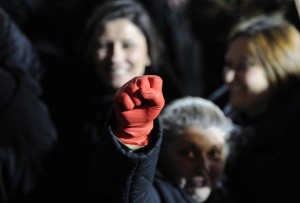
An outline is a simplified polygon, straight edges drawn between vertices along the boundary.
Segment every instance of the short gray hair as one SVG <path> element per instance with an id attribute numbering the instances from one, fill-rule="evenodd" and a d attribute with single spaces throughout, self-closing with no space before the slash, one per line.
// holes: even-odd
<path id="1" fill-rule="evenodd" d="M 224 132 L 225 140 L 227 140 L 230 134 L 234 127 L 232 122 L 230 118 L 226 117 L 222 110 L 216 105 L 212 102 L 206 99 L 199 97 L 186 96 L 182 98 L 175 100 L 165 107 L 162 112 L 160 116 L 162 123 L 164 134 L 164 138 L 170 138 L 182 134 L 186 128 L 193 125 L 197 125 L 203 128 L 214 127 Z"/>

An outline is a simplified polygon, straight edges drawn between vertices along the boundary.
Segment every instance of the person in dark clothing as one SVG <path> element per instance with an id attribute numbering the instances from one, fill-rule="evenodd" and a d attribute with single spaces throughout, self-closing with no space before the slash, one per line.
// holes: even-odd
<path id="1" fill-rule="evenodd" d="M 166 81 L 164 88 L 166 101 L 168 102 L 182 95 L 177 83 L 176 79 L 172 78 L 171 70 L 164 66 L 164 46 L 159 37 L 154 27 L 148 14 L 142 6 L 135 1 L 130 1 L 117 0 L 115 1 L 109 1 L 97 7 L 86 23 L 86 27 L 78 44 L 78 53 L 77 57 L 80 61 L 78 63 L 83 75 L 85 84 L 84 83 L 85 102 L 84 107 L 88 108 L 86 113 L 87 127 L 94 135 L 93 139 L 97 139 L 100 130 L 111 110 L 113 95 L 118 88 L 133 77 L 145 74 L 155 74 L 161 76 Z"/>
<path id="2" fill-rule="evenodd" d="M 45 176 L 48 164 L 52 158 L 52 154 L 56 144 L 57 136 L 55 128 L 52 123 L 47 107 L 39 98 L 39 88 L 35 86 L 35 82 L 24 74 L 7 70 L 1 66 L 0 71 L 1 82 L 0 101 L 0 118 L 1 122 L 0 133 L 0 202 L 6 203 L 7 202 L 42 202 L 46 199 L 43 195 L 47 194 L 45 188 L 46 181 Z"/>
<path id="3" fill-rule="evenodd" d="M 161 190 L 172 190 L 180 196 L 177 190 L 182 190 L 191 198 L 196 202 L 227 202 L 227 197 L 226 190 L 222 187 L 221 180 L 230 147 L 227 141 L 234 129 L 234 127 L 230 119 L 224 115 L 221 109 L 211 102 L 200 97 L 183 97 L 166 106 L 160 116 L 162 123 L 163 133 L 162 144 L 158 161 L 156 177 L 153 185 Z M 165 202 L 187 202 L 184 197 L 181 201 L 174 196 L 166 195 L 159 192 Z"/>
<path id="4" fill-rule="evenodd" d="M 300 94 L 299 90 L 300 80 L 300 35 L 296 27 L 287 21 L 280 14 L 268 16 L 264 15 L 242 20 L 232 30 L 228 39 L 228 45 L 225 57 L 226 65 L 224 71 L 224 79 L 229 92 L 229 98 L 225 107 L 226 114 L 232 118 L 233 122 L 241 127 L 241 132 L 232 137 L 235 146 L 226 168 L 226 179 L 224 183 L 228 189 L 233 202 L 290 202 L 297 198 L 297 193 L 292 182 L 297 179 L 299 168 L 295 165 L 288 167 L 288 163 L 293 164 L 297 158 L 297 141 L 299 132 L 298 123 L 300 116 Z"/>
<path id="5" fill-rule="evenodd" d="M 94 164 L 90 174 L 90 180 L 86 195 L 86 202 L 145 202 L 160 203 L 158 202 L 182 203 L 187 202 L 192 203 L 197 202 L 225 202 L 224 198 L 220 201 L 217 191 L 221 192 L 221 186 L 217 184 L 221 177 L 229 148 L 226 141 L 233 129 L 232 123 L 215 104 L 209 101 L 198 97 L 185 97 L 177 100 L 166 106 L 160 116 L 161 120 L 155 119 L 162 108 L 163 102 L 161 87 L 163 82 L 148 75 L 132 79 L 118 90 L 114 99 L 115 113 L 110 121 L 108 129 L 103 137 L 94 160 Z M 208 200 L 208 196 L 213 196 Z"/>
<path id="6" fill-rule="evenodd" d="M 0 128 L 0 203 L 11 203 L 44 202 L 47 200 L 48 188 L 47 183 L 50 172 L 48 170 L 51 165 L 54 151 L 57 141 L 57 133 L 45 103 L 41 99 L 41 90 L 40 81 L 43 71 L 40 66 L 39 59 L 29 41 L 23 34 L 5 11 L 0 6 L 0 45 L 1 49 L 0 58 L 0 119 L 1 123 Z"/>
<path id="7" fill-rule="evenodd" d="M 5 10 L 0 6 L 0 26 L 1 30 L 0 35 L 0 45 L 2 50 L 0 56 L 1 65 L 6 68 L 10 70 L 17 70 L 21 72 L 26 73 L 35 80 L 39 83 L 43 75 L 45 70 L 42 68 L 39 57 L 27 36 L 21 31 L 19 27 Z"/>
<path id="8" fill-rule="evenodd" d="M 104 3 L 97 7 L 86 22 L 86 26 L 78 43 L 77 54 L 74 60 L 79 62 L 75 66 L 79 68 L 81 78 L 75 85 L 81 84 L 83 92 L 79 98 L 77 93 L 73 99 L 76 102 L 81 101 L 73 117 L 77 119 L 81 119 L 76 113 L 81 109 L 83 113 L 82 128 L 75 132 L 79 138 L 72 158 L 76 167 L 71 167 L 74 175 L 70 175 L 75 183 L 70 185 L 77 188 L 69 190 L 73 197 L 74 190 L 79 191 L 75 194 L 81 194 L 85 187 L 88 173 L 94 153 L 100 140 L 104 126 L 112 110 L 113 96 L 118 88 L 134 77 L 146 74 L 153 74 L 161 76 L 165 81 L 164 91 L 166 92 L 165 97 L 167 102 L 182 95 L 177 83 L 164 65 L 164 57 L 163 46 L 147 12 L 138 2 L 130 0 L 115 0 Z M 80 125 L 72 125 L 71 128 L 76 128 Z M 75 198 L 75 202 L 81 198 Z"/>

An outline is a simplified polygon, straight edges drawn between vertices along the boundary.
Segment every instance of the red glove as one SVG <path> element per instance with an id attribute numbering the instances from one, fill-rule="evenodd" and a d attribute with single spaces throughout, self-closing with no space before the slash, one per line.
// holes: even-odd
<path id="1" fill-rule="evenodd" d="M 147 145 L 149 140 L 149 135 L 153 127 L 153 120 L 158 116 L 162 109 L 165 103 L 164 98 L 162 92 L 162 85 L 163 81 L 159 76 L 153 75 L 143 75 L 145 76 L 136 77 L 131 80 L 122 86 L 116 93 L 114 99 L 114 104 L 115 112 L 117 119 L 114 131 L 119 140 L 126 144 L 141 146 Z"/>

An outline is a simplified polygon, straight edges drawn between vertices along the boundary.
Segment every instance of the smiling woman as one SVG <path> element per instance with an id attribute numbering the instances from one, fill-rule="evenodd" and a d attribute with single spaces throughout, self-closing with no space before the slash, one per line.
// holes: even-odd
<path id="1" fill-rule="evenodd" d="M 228 37 L 228 44 L 225 56 L 226 64 L 224 74 L 229 93 L 228 105 L 226 107 L 228 114 L 236 125 L 240 125 L 241 129 L 234 142 L 237 148 L 234 152 L 234 158 L 229 161 L 226 168 L 227 181 L 224 182 L 235 202 L 290 202 L 298 196 L 295 188 L 291 186 L 294 179 L 299 170 L 297 166 L 287 167 L 287 163 L 293 163 L 298 157 L 297 153 L 299 132 L 300 104 L 300 56 L 300 34 L 298 29 L 281 15 L 261 15 L 245 19 L 234 26 Z"/>
<path id="2" fill-rule="evenodd" d="M 88 73 L 87 77 L 94 80 L 91 88 L 95 88 L 99 90 L 99 86 L 103 89 L 111 89 L 108 91 L 113 92 L 135 76 L 139 76 L 145 74 L 159 74 L 161 66 L 164 62 L 164 47 L 150 18 L 147 12 L 139 3 L 130 0 L 128 1 L 116 0 L 118 1 L 110 1 L 96 8 L 88 20 L 80 44 L 83 48 L 85 67 L 88 67 Z M 112 75 L 120 75 L 112 73 L 123 73 L 121 81 L 117 81 L 117 78 L 113 79 Z M 114 83 L 119 84 L 114 86 Z M 140 71 L 135 71 L 137 69 Z"/>
<path id="3" fill-rule="evenodd" d="M 267 78 L 266 72 L 264 70 L 261 66 L 259 59 L 255 53 L 257 53 L 253 44 L 249 40 L 247 36 L 241 37 L 232 42 L 228 48 L 227 53 L 225 58 L 226 64 L 224 70 L 224 75 L 225 81 L 228 86 L 230 90 L 230 102 L 233 107 L 240 110 L 249 113 L 247 114 L 254 113 L 266 107 L 265 102 L 266 98 L 270 96 L 270 84 Z"/>
<path id="4" fill-rule="evenodd" d="M 129 20 L 125 18 L 121 18 L 119 19 L 113 20 L 105 24 L 99 38 L 99 43 L 96 48 L 94 65 L 95 63 L 95 69 L 97 76 L 107 83 L 107 85 L 115 89 L 119 88 L 128 81 L 134 77 L 144 75 L 146 67 L 148 67 L 151 63 L 148 53 L 147 41 L 140 29 Z"/>

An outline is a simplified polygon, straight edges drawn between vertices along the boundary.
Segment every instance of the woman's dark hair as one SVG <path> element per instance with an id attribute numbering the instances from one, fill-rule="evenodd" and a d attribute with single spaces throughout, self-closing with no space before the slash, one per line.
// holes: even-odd
<path id="1" fill-rule="evenodd" d="M 168 58 L 166 57 L 165 46 L 155 26 L 152 21 L 151 17 L 145 8 L 140 3 L 133 0 L 110 0 L 105 3 L 103 3 L 96 7 L 86 22 L 86 26 L 77 46 L 78 51 L 74 60 L 80 59 L 79 63 L 75 65 L 80 64 L 79 71 L 81 73 L 80 77 L 83 78 L 83 84 L 87 87 L 85 91 L 88 95 L 112 93 L 111 88 L 104 85 L 102 83 L 96 76 L 94 69 L 94 52 L 98 43 L 98 39 L 105 24 L 110 21 L 123 18 L 130 20 L 133 24 L 137 26 L 143 34 L 146 40 L 149 55 L 151 63 L 145 70 L 145 74 L 153 74 L 158 75 L 168 82 L 164 83 L 164 90 L 172 88 L 175 91 L 165 91 L 165 96 L 166 100 L 171 100 L 171 98 L 182 96 L 182 89 L 180 89 L 180 85 L 173 71 L 169 66 Z"/>

